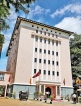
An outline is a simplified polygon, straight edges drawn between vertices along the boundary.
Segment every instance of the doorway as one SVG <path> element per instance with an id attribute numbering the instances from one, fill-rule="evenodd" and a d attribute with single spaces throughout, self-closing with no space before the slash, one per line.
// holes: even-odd
<path id="1" fill-rule="evenodd" d="M 47 87 L 45 90 L 45 92 L 49 92 L 49 95 L 51 95 L 51 88 Z"/>

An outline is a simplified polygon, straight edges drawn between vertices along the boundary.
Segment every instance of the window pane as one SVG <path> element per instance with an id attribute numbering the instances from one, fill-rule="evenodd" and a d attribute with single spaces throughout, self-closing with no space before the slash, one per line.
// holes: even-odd
<path id="1" fill-rule="evenodd" d="M 36 33 L 38 33 L 38 30 L 36 30 Z"/>
<path id="2" fill-rule="evenodd" d="M 57 95 L 60 95 L 60 86 L 57 86 Z"/>
<path id="3" fill-rule="evenodd" d="M 48 71 L 48 75 L 50 75 L 50 71 Z"/>
<path id="4" fill-rule="evenodd" d="M 44 70 L 44 74 L 46 74 L 46 70 Z"/>
<path id="5" fill-rule="evenodd" d="M 34 73 L 36 73 L 36 69 L 34 69 Z"/>
<path id="6" fill-rule="evenodd" d="M 57 72 L 57 76 L 59 76 L 59 72 Z"/>

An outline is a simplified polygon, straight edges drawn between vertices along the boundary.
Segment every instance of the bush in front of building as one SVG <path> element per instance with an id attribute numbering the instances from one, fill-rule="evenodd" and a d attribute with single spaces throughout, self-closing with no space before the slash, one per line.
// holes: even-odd
<path id="1" fill-rule="evenodd" d="M 43 92 L 41 92 L 39 93 L 40 101 L 43 101 L 41 100 L 45 97 L 44 96 Z"/>
<path id="2" fill-rule="evenodd" d="M 49 97 L 51 101 L 50 100 L 50 104 L 52 104 L 52 101 L 54 97 L 54 95 L 50 95 L 50 97 Z"/>
<path id="3" fill-rule="evenodd" d="M 38 101 L 39 97 L 39 93 L 38 92 L 34 92 L 34 99 L 37 99 Z"/>

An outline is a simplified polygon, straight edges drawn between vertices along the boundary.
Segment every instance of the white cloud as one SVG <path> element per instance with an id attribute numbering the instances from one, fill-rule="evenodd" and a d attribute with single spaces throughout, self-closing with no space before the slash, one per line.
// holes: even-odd
<path id="1" fill-rule="evenodd" d="M 10 14 L 9 19 L 12 20 L 16 20 L 17 18 L 17 12 L 16 14 L 15 10 L 10 10 Z"/>
<path id="2" fill-rule="evenodd" d="M 55 25 L 55 27 L 61 28 L 67 30 L 78 33 L 79 34 L 81 34 L 81 16 L 77 16 L 76 18 L 74 17 L 65 17 L 62 21 Z"/>
<path id="3" fill-rule="evenodd" d="M 78 3 L 76 4 L 71 4 L 67 5 L 62 8 L 58 9 L 52 14 L 51 15 L 52 19 L 53 18 L 58 15 L 63 15 L 67 12 L 76 13 L 77 14 L 81 14 L 81 2 L 80 4 Z"/>
<path id="4" fill-rule="evenodd" d="M 30 9 L 30 13 L 29 13 L 27 18 L 31 18 L 30 19 L 34 17 L 32 16 L 44 14 L 48 14 L 50 11 L 50 9 L 45 9 L 41 7 L 38 5 L 34 8 L 36 9 Z"/>

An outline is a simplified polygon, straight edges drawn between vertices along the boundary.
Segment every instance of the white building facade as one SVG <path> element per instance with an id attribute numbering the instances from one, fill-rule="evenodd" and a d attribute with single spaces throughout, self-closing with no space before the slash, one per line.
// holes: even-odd
<path id="1" fill-rule="evenodd" d="M 7 54 L 8 57 L 7 68 L 6 70 L 12 72 L 12 77 L 10 82 L 11 92 L 11 93 L 15 91 L 17 92 L 16 98 L 17 97 L 18 99 L 18 94 L 20 90 L 24 90 L 28 91 L 29 89 L 30 97 L 31 98 L 33 98 L 33 94 L 37 91 L 42 92 L 45 94 L 46 90 L 50 92 L 50 94 L 54 94 L 56 98 L 60 98 L 61 94 L 65 95 L 73 93 L 72 80 L 71 66 L 70 55 L 69 40 L 69 36 L 74 33 L 69 31 L 68 31 L 51 26 L 41 23 L 19 17 L 18 16 L 16 23 L 11 39 L 8 49 Z M 39 77 L 33 78 L 32 77 L 40 70 L 41 73 Z M 32 78 L 32 83 L 30 86 L 29 80 L 30 82 L 30 78 Z M 64 86 L 63 81 L 65 78 L 65 84 Z"/>

